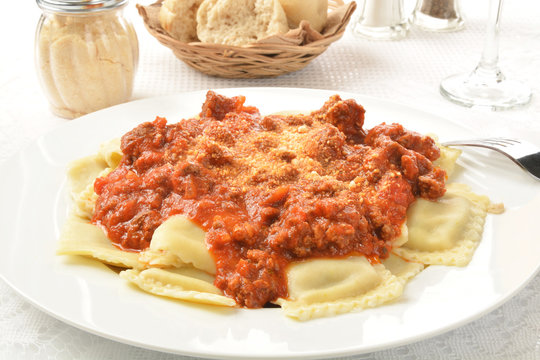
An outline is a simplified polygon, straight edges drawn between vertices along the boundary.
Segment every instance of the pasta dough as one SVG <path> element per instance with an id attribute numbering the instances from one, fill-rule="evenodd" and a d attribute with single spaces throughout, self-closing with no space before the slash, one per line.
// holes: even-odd
<path id="1" fill-rule="evenodd" d="M 177 215 L 170 218 L 157 228 L 153 235 L 151 244 L 149 248 L 141 253 L 139 260 L 148 266 L 171 267 L 179 267 L 183 264 L 191 264 L 196 268 L 211 274 L 215 274 L 216 270 L 214 261 L 206 248 L 205 237 L 205 232 L 183 216 Z"/>
<path id="2" fill-rule="evenodd" d="M 106 163 L 108 167 L 112 169 L 116 168 L 119 164 L 122 158 L 123 154 L 120 147 L 120 138 L 116 138 L 101 144 L 98 151 L 98 154 L 101 158 Z"/>
<path id="3" fill-rule="evenodd" d="M 403 290 L 404 283 L 394 276 L 382 265 L 371 265 L 365 257 L 352 257 L 345 259 L 324 259 L 308 260 L 304 262 L 291 265 L 288 275 L 289 299 L 278 299 L 277 303 L 282 307 L 286 315 L 301 320 L 306 320 L 318 317 L 331 316 L 359 309 L 378 306 L 400 296 Z"/>
<path id="4" fill-rule="evenodd" d="M 72 215 L 65 223 L 60 236 L 57 254 L 62 255 L 82 255 L 94 258 L 104 263 L 121 267 L 130 268 L 137 268 L 140 266 L 138 260 L 138 254 L 131 252 L 127 252 L 114 247 L 103 231 L 98 227 L 79 217 Z"/>
<path id="5" fill-rule="evenodd" d="M 395 253 L 408 260 L 421 262 L 427 264 L 464 266 L 469 263 L 482 235 L 484 222 L 489 204 L 489 198 L 472 193 L 466 185 L 460 184 L 449 184 L 445 195 L 436 202 L 419 199 L 409 208 L 407 224 L 409 232 L 408 241 L 401 247 L 394 249 Z"/>
<path id="6" fill-rule="evenodd" d="M 93 187 L 95 179 L 98 177 L 104 176 L 117 167 L 121 159 L 122 155 L 120 148 L 120 139 L 117 138 L 104 143 L 100 146 L 97 154 L 85 157 L 74 161 L 69 165 L 68 176 L 69 186 L 71 190 L 71 195 L 75 205 L 73 209 L 75 215 L 89 220 L 92 216 L 96 199 L 96 195 Z"/>
<path id="7" fill-rule="evenodd" d="M 366 259 L 365 257 L 353 257 L 346 259 L 327 259 L 307 261 L 292 265 L 288 273 L 289 298 L 299 302 L 308 304 L 318 302 L 333 301 L 342 298 L 351 297 L 363 294 L 379 285 L 382 281 L 382 277 Z"/>
<path id="8" fill-rule="evenodd" d="M 192 268 L 166 269 L 151 268 L 143 271 L 131 270 L 126 270 L 120 273 L 121 277 L 133 283 L 142 289 L 153 294 L 178 299 L 194 302 L 201 303 L 225 306 L 235 306 L 236 304 L 234 300 L 221 295 L 221 291 L 212 284 L 214 278 Z"/>
<path id="9" fill-rule="evenodd" d="M 390 256 L 382 262 L 385 268 L 387 269 L 402 282 L 405 283 L 422 271 L 426 267 L 422 263 L 407 261 L 400 257 L 394 254 L 390 254 Z"/>
<path id="10" fill-rule="evenodd" d="M 441 153 L 441 157 L 435 161 L 434 160 L 434 165 L 438 166 L 446 171 L 449 178 L 451 177 L 454 172 L 456 162 L 462 152 L 460 149 L 452 148 L 439 145 Z"/>

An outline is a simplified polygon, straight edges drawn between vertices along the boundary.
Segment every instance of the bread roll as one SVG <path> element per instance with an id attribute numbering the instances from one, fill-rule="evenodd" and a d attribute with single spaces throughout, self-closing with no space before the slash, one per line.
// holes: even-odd
<path id="1" fill-rule="evenodd" d="M 187 42 L 198 41 L 197 34 L 197 25 L 196 21 L 197 11 L 203 0 L 164 0 L 161 6 L 159 16 L 159 20 L 162 27 L 171 37 L 183 42 Z"/>
<path id="2" fill-rule="evenodd" d="M 204 0 L 199 9 L 197 15 L 197 33 L 198 37 L 202 42 L 223 44 L 241 46 L 251 43 L 268 36 L 279 33 L 286 33 L 288 29 L 287 19 L 283 9 L 278 0 Z"/>
<path id="3" fill-rule="evenodd" d="M 328 0 L 279 0 L 287 16 L 289 27 L 296 28 L 300 24 L 301 20 L 307 20 L 313 29 L 320 33 L 326 24 L 328 8 Z"/>

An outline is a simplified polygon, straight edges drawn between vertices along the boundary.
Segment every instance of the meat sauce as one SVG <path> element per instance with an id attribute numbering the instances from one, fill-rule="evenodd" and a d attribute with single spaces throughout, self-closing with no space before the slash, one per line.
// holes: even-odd
<path id="1" fill-rule="evenodd" d="M 256 309 L 279 297 L 287 297 L 286 267 L 290 262 L 317 257 L 338 257 L 363 254 L 374 263 L 387 257 L 406 217 L 406 210 L 416 197 L 435 199 L 444 194 L 445 172 L 431 163 L 440 156 L 433 139 L 407 130 L 398 124 L 381 124 L 367 131 L 363 130 L 364 108 L 352 100 L 343 100 L 337 95 L 330 98 L 322 108 L 307 115 L 279 115 L 261 116 L 256 108 L 244 106 L 244 96 L 228 98 L 209 91 L 199 117 L 168 125 L 166 119 L 158 117 L 152 122 L 144 123 L 122 136 L 121 148 L 124 155 L 119 166 L 106 176 L 96 179 L 94 187 L 98 196 L 92 222 L 104 228 L 113 244 L 127 251 L 141 251 L 149 246 L 154 230 L 172 215 L 183 214 L 205 230 L 207 247 L 215 260 L 217 269 L 215 285 L 242 306 Z"/>

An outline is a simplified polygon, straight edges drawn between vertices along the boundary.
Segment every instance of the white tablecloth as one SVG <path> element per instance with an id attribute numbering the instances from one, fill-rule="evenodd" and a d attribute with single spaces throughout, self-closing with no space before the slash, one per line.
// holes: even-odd
<path id="1" fill-rule="evenodd" d="M 357 39 L 350 32 L 302 71 L 272 79 L 230 80 L 206 76 L 188 67 L 147 33 L 134 9 L 134 3 L 129 4 L 128 13 L 136 27 L 140 43 L 140 64 L 135 84 L 134 99 L 144 98 L 186 91 L 233 87 L 270 86 L 311 88 L 349 91 L 388 99 L 439 114 L 470 127 L 482 135 L 507 135 L 525 139 L 540 145 L 540 2 L 536 0 L 507 1 L 503 12 L 500 51 L 500 64 L 507 77 L 526 81 L 532 86 L 534 95 L 530 106 L 517 110 L 498 112 L 463 108 L 448 102 L 439 95 L 438 86 L 441 78 L 454 73 L 472 70 L 479 60 L 484 34 L 487 0 L 463 1 L 463 9 L 467 22 L 464 31 L 449 33 L 429 33 L 413 28 L 406 39 L 391 42 Z M 49 130 L 67 123 L 49 112 L 46 100 L 38 84 L 33 65 L 34 30 L 41 12 L 33 1 L 13 1 L 5 4 L 0 24 L 2 54 L 0 58 L 0 163 Z M 359 355 L 355 359 L 540 359 L 540 276 L 536 276 L 528 285 L 509 301 L 489 314 L 456 330 L 419 342 L 375 353 Z M 180 359 L 184 357 L 137 348 L 92 335 L 65 324 L 35 309 L 0 279 L 0 359 Z M 407 10 L 413 5 L 408 1 Z"/>

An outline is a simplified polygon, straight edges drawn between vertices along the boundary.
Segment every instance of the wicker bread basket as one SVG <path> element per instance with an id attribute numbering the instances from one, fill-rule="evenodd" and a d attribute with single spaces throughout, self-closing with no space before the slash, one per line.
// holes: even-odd
<path id="1" fill-rule="evenodd" d="M 312 29 L 307 22 L 302 22 L 297 29 L 293 29 L 284 35 L 275 35 L 246 46 L 234 46 L 196 42 L 186 43 L 178 41 L 167 34 L 162 28 L 159 22 L 159 12 L 162 0 L 148 6 L 136 5 L 139 13 L 143 19 L 147 29 L 159 42 L 172 50 L 175 56 L 190 66 L 206 74 L 226 78 L 252 78 L 273 77 L 302 69 L 312 60 L 326 50 L 330 44 L 341 38 L 356 7 L 355 1 L 344 5 L 343 0 L 329 0 L 329 12 L 327 24 L 321 33 Z"/>

